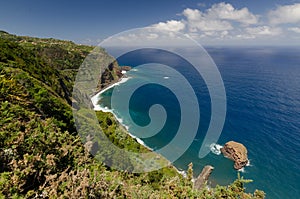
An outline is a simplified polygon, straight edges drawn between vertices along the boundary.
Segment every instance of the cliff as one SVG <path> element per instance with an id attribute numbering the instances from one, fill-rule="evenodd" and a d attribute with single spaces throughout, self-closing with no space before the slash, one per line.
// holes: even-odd
<path id="1" fill-rule="evenodd" d="M 16 36 L 0 31 L 0 177 L 0 198 L 180 198 L 197 198 L 218 197 L 218 189 L 208 191 L 205 187 L 202 191 L 193 190 L 189 182 L 179 174 L 172 166 L 148 173 L 134 174 L 124 171 L 115 170 L 94 159 L 92 155 L 88 153 L 76 131 L 71 105 L 72 99 L 71 95 L 74 82 L 78 69 L 85 58 L 94 47 L 78 45 L 70 41 L 63 41 L 50 38 L 46 39 Z M 147 150 L 126 134 L 124 130 L 110 113 L 97 112 L 97 117 L 108 138 L 118 147 L 137 152 L 143 152 Z M 239 180 L 238 183 L 222 187 L 222 196 L 244 196 L 243 182 Z M 87 140 L 87 147 L 92 152 L 96 149 L 97 145 Z M 108 73 L 106 78 L 101 82 L 108 84 L 113 80 Z M 87 113 L 83 109 L 81 117 L 88 119 Z M 258 198 L 253 194 L 247 194 L 248 198 Z M 122 154 L 110 154 L 123 158 Z M 124 160 L 124 164 L 130 164 L 129 160 Z M 113 65 L 111 72 L 116 72 Z M 105 60 L 109 55 L 103 54 Z M 110 151 L 101 151 L 106 154 Z M 232 193 L 233 188 L 236 192 Z"/>
<path id="2" fill-rule="evenodd" d="M 98 91 L 104 88 L 117 81 L 122 77 L 121 68 L 115 60 L 114 62 L 110 64 L 107 68 L 102 74 L 100 78 L 100 81 L 97 89 Z"/>

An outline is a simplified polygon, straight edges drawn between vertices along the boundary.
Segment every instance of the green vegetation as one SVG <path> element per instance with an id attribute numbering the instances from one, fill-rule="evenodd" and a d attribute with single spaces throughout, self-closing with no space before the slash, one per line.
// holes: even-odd
<path id="1" fill-rule="evenodd" d="M 218 186 L 212 189 L 194 190 L 190 179 L 192 175 L 192 168 L 189 169 L 189 178 L 185 178 L 181 175 L 171 166 L 152 172 L 137 174 L 118 171 L 108 167 L 97 161 L 89 154 L 81 142 L 81 138 L 77 135 L 72 114 L 72 98 L 71 94 L 75 76 L 81 63 L 93 47 L 78 45 L 71 42 L 52 39 L 42 39 L 16 36 L 0 31 L 0 38 L 0 184 L 0 198 L 264 198 L 264 194 L 261 190 L 251 194 L 245 193 L 244 184 L 248 182 L 240 177 L 229 186 Z M 145 153 L 148 149 L 140 145 L 126 133 L 125 129 L 121 127 L 111 114 L 98 112 L 97 117 L 106 136 L 116 145 L 127 150 Z M 117 78 L 116 62 L 111 71 L 112 80 Z M 85 117 L 84 112 L 81 117 Z M 128 160 L 130 165 L 132 160 Z"/>

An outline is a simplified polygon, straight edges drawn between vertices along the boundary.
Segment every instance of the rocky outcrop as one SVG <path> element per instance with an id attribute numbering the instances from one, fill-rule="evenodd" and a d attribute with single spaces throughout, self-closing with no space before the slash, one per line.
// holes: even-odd
<path id="1" fill-rule="evenodd" d="M 194 183 L 194 189 L 201 190 L 203 189 L 206 184 L 208 179 L 214 168 L 215 167 L 213 167 L 209 165 L 205 166 L 200 174 L 196 179 Z"/>
<path id="2" fill-rule="evenodd" d="M 100 82 L 98 82 L 97 91 L 98 92 L 102 89 L 118 81 L 122 77 L 124 77 L 124 74 L 122 74 L 122 71 L 127 71 L 131 70 L 131 67 L 129 66 L 119 66 L 117 62 L 118 61 L 113 61 L 104 71 L 101 75 L 100 80 Z"/>
<path id="3" fill-rule="evenodd" d="M 121 70 L 128 71 L 129 71 L 133 68 L 132 67 L 128 66 L 120 66 L 121 68 Z"/>
<path id="4" fill-rule="evenodd" d="M 246 147 L 242 144 L 234 141 L 230 141 L 226 143 L 222 149 L 221 147 L 221 151 L 225 157 L 229 158 L 234 161 L 234 168 L 237 170 L 242 168 L 247 165 L 248 162 L 247 151 Z"/>
<path id="5" fill-rule="evenodd" d="M 99 149 L 99 145 L 97 141 L 93 141 L 93 137 L 90 135 L 89 134 L 86 138 L 86 143 L 84 145 L 86 149 L 91 155 L 95 156 Z"/>
<path id="6" fill-rule="evenodd" d="M 103 89 L 104 88 L 117 81 L 121 78 L 122 74 L 121 73 L 121 69 L 118 64 L 116 60 L 109 65 L 101 75 L 100 81 L 100 85 L 99 84 L 97 90 L 99 90 Z M 99 85 L 100 87 L 100 89 L 99 89 Z"/>

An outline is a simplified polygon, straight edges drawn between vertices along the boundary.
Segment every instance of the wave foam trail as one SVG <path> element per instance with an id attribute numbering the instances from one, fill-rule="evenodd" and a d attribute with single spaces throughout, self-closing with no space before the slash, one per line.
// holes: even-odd
<path id="1" fill-rule="evenodd" d="M 247 161 L 249 162 L 245 165 L 246 166 L 238 170 L 240 172 L 245 173 L 246 172 L 245 168 L 247 167 L 251 167 L 252 166 L 250 162 L 250 160 Z"/>
<path id="2" fill-rule="evenodd" d="M 244 167 L 240 169 L 237 171 L 244 173 L 245 173 L 245 168 Z"/>
<path id="3" fill-rule="evenodd" d="M 221 148 L 223 148 L 223 146 L 215 143 L 212 143 L 210 146 L 210 151 L 215 154 L 218 155 L 222 154 L 221 153 Z"/>
<path id="4" fill-rule="evenodd" d="M 99 104 L 98 103 L 100 99 L 101 101 L 101 94 L 110 89 L 113 87 L 117 86 L 124 83 L 130 79 L 130 77 L 124 77 L 120 79 L 121 80 L 109 86 L 104 89 L 103 89 L 95 95 L 91 97 L 91 100 L 94 107 L 94 110 L 99 111 L 107 112 L 111 112 L 113 111 L 107 108 L 109 107 L 103 107 Z"/>
<path id="5" fill-rule="evenodd" d="M 252 166 L 250 162 L 250 160 L 248 160 L 248 163 L 246 165 L 247 167 Z"/>

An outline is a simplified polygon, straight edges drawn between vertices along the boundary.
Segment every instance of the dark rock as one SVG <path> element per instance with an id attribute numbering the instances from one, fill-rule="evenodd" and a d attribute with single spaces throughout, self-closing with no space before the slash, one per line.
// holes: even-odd
<path id="1" fill-rule="evenodd" d="M 130 66 L 121 66 L 121 70 L 128 71 L 132 69 Z"/>
<path id="2" fill-rule="evenodd" d="M 101 75 L 100 82 L 100 89 L 102 89 L 106 87 L 115 82 L 117 82 L 122 75 L 121 72 L 121 70 L 117 62 L 115 61 L 112 62 L 112 63 L 108 65 L 108 66 Z M 99 89 L 99 84 L 98 87 Z"/>
<path id="3" fill-rule="evenodd" d="M 99 149 L 99 145 L 98 142 L 95 142 L 89 141 L 87 142 L 86 142 L 84 146 L 85 146 L 88 151 L 91 155 L 95 156 Z"/>
<path id="4" fill-rule="evenodd" d="M 97 141 L 93 141 L 93 136 L 89 135 L 85 138 L 87 139 L 85 144 L 84 145 L 86 149 L 91 155 L 95 156 L 99 149 L 99 145 Z"/>

